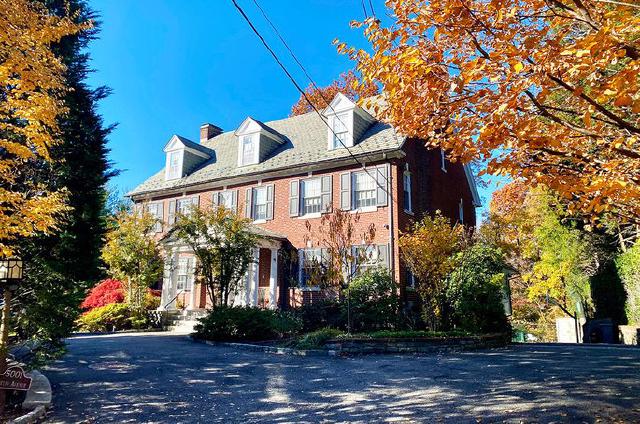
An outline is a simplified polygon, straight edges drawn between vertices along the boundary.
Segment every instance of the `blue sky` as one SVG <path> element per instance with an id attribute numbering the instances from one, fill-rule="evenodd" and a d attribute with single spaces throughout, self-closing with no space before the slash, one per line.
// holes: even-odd
<path id="1" fill-rule="evenodd" d="M 131 189 L 161 168 L 164 160 L 162 149 L 173 133 L 198 141 L 200 124 L 210 122 L 228 130 L 235 129 L 248 115 L 266 121 L 287 116 L 292 105 L 298 98 L 298 93 L 235 9 L 230 0 L 170 0 L 90 0 L 90 6 L 100 14 L 102 23 L 100 38 L 91 43 L 89 51 L 95 71 L 90 78 L 90 85 L 108 85 L 114 93 L 100 104 L 100 111 L 107 123 L 117 123 L 118 127 L 110 136 L 111 159 L 122 174 L 112 181 L 112 186 L 122 191 Z M 336 53 L 332 40 L 338 38 L 358 47 L 367 46 L 360 30 L 350 28 L 349 21 L 364 18 L 360 0 L 260 0 L 261 5 L 318 85 L 327 85 L 341 73 L 354 66 L 347 58 Z M 251 0 L 238 0 L 299 83 L 306 88 L 308 82 L 276 38 Z M 379 16 L 384 12 L 383 1 L 377 0 L 372 3 Z"/>

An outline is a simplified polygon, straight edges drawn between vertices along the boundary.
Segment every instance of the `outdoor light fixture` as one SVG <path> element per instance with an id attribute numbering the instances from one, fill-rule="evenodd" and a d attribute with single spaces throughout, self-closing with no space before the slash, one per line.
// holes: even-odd
<path id="1" fill-rule="evenodd" d="M 3 284 L 16 285 L 22 280 L 23 272 L 23 261 L 18 258 L 10 258 L 8 259 L 0 259 L 0 283 Z"/>

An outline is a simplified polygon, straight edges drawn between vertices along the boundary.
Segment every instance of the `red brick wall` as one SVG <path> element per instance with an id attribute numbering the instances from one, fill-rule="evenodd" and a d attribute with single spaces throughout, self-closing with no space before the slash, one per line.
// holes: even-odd
<path id="1" fill-rule="evenodd" d="M 410 139 L 405 143 L 404 150 L 406 158 L 389 160 L 393 206 L 378 207 L 376 211 L 362 213 L 358 227 L 358 233 L 365 232 L 368 225 L 372 223 L 376 226 L 375 244 L 392 244 L 392 265 L 396 279 L 400 284 L 400 291 L 403 298 L 410 299 L 412 294 L 406 295 L 404 288 L 405 270 L 401 260 L 397 241 L 402 231 L 406 231 L 415 219 L 419 219 L 425 213 L 432 213 L 438 210 L 454 221 L 458 220 L 458 202 L 463 198 L 464 208 L 464 220 L 466 225 L 474 226 L 476 222 L 471 192 L 462 165 L 458 163 L 446 162 L 446 172 L 441 170 L 440 151 L 436 149 L 426 149 L 422 141 Z M 315 230 L 320 224 L 320 218 L 289 217 L 289 193 L 291 180 L 308 178 L 308 173 L 303 172 L 296 176 L 262 180 L 261 184 L 274 184 L 274 219 L 257 225 L 287 237 L 292 246 L 297 249 L 306 247 L 305 237 L 309 233 L 306 227 L 307 220 Z M 313 176 L 332 175 L 333 188 L 332 199 L 334 205 L 339 205 L 340 187 L 340 173 L 348 171 L 357 171 L 359 167 L 345 167 L 339 169 L 313 173 Z M 407 163 L 412 174 L 412 204 L 413 214 L 405 213 L 403 206 L 403 174 Z M 245 192 L 247 188 L 258 186 L 260 182 L 256 181 L 252 183 L 225 187 L 229 190 L 238 189 L 238 213 L 244 217 L 245 205 Z M 184 192 L 185 196 L 200 195 L 200 207 L 210 207 L 213 192 L 224 189 L 220 187 L 213 190 L 201 191 L 194 190 Z M 168 220 L 168 200 L 182 196 L 158 196 L 152 201 L 164 201 L 164 221 Z M 390 218 L 394 228 L 393 243 L 390 239 Z"/>

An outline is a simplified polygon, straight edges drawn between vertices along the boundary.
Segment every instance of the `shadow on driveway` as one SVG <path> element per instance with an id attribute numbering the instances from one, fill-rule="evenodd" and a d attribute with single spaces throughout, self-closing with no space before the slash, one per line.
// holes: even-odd
<path id="1" fill-rule="evenodd" d="M 552 422 L 640 421 L 640 349 L 602 348 L 575 346 L 514 346 L 503 349 L 425 356 L 367 356 L 345 359 L 282 356 L 193 343 L 187 337 L 156 333 L 76 337 L 68 340 L 69 353 L 45 371 L 53 386 L 54 406 L 49 422 L 69 423 L 74 422 L 314 422 L 323 421 L 376 422 L 390 420 L 405 422 L 443 421 L 448 422 Z"/>

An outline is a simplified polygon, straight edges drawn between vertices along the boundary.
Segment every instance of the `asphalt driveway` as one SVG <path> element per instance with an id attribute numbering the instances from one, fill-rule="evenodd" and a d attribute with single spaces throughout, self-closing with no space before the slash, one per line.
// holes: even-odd
<path id="1" fill-rule="evenodd" d="M 640 349 L 562 346 L 519 346 L 502 349 L 441 355 L 413 356 L 367 356 L 347 359 L 291 357 L 196 344 L 185 337 L 158 333 L 77 337 L 69 340 L 69 353 L 45 371 L 53 386 L 54 406 L 48 422 L 63 423 L 88 422 L 144 422 L 171 423 L 194 422 L 422 422 L 640 422 Z"/>

